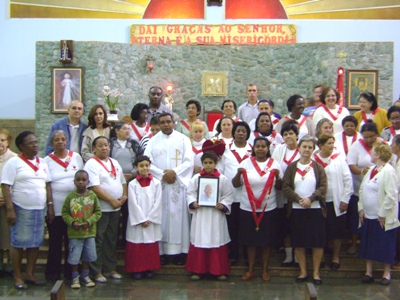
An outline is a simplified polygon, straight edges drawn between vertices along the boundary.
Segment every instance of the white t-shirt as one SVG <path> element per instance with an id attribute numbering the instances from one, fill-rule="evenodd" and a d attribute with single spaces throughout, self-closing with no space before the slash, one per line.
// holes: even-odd
<path id="1" fill-rule="evenodd" d="M 51 181 L 50 174 L 46 162 L 41 158 L 39 158 L 38 171 L 36 172 L 25 162 L 19 157 L 17 156 L 10 159 L 5 165 L 2 172 L 2 178 L 1 183 L 6 184 L 11 186 L 11 194 L 12 202 L 24 209 L 31 210 L 40 209 L 44 209 L 46 205 L 46 183 Z M 34 165 L 36 165 L 36 160 L 28 160 Z"/>
<path id="2" fill-rule="evenodd" d="M 74 180 L 75 173 L 79 170 L 83 168 L 83 161 L 80 155 L 74 152 L 72 156 L 68 166 L 66 169 L 56 162 L 50 156 L 46 156 L 43 160 L 47 163 L 50 174 L 52 180 L 51 185 L 54 206 L 55 216 L 61 216 L 62 207 L 68 194 L 75 189 Z M 64 163 L 67 159 L 68 156 L 60 160 Z"/>
<path id="3" fill-rule="evenodd" d="M 312 195 L 316 188 L 316 184 L 317 180 L 316 181 L 314 170 L 312 166 L 307 173 L 303 176 L 296 172 L 294 184 L 295 188 L 294 192 L 301 198 L 307 198 Z M 305 165 L 297 161 L 297 168 L 304 172 L 309 166 L 309 164 Z M 306 209 L 298 203 L 293 201 L 292 209 Z M 321 208 L 319 201 L 313 201 L 311 204 L 311 208 Z M 304 179 L 301 178 L 304 177 Z M 315 163 L 317 162 L 312 162 Z"/>
<path id="4" fill-rule="evenodd" d="M 116 178 L 112 175 L 97 161 L 93 157 L 85 163 L 84 169 L 88 172 L 90 181 L 88 187 L 97 186 L 101 186 L 109 195 L 115 199 L 117 199 L 123 196 L 123 188 L 122 184 L 127 184 L 121 167 L 116 159 L 109 158 L 108 162 L 101 161 L 107 168 L 110 172 L 112 170 L 111 161 L 114 166 L 116 170 Z M 120 210 L 120 208 L 115 209 L 114 210 L 110 204 L 99 197 L 102 212 L 111 212 Z"/>

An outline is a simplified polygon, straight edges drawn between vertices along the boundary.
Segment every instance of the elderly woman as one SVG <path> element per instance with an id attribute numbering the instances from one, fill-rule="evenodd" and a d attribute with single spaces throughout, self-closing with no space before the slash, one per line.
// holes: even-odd
<path id="1" fill-rule="evenodd" d="M 10 263 L 10 255 L 9 251 L 10 247 L 10 234 L 9 227 L 7 223 L 7 210 L 4 201 L 4 197 L 0 188 L 0 272 L 3 273 L 10 274 L 12 270 L 12 267 Z M 12 138 L 10 132 L 6 129 L 0 127 L 0 181 L 3 168 L 6 162 L 11 158 L 17 155 L 9 149 L 11 142 Z M 7 264 L 3 264 L 4 260 L 4 253 L 8 254 L 7 255 Z"/>
<path id="2" fill-rule="evenodd" d="M 81 150 L 82 157 L 85 162 L 89 160 L 90 158 L 94 156 L 92 147 L 92 143 L 95 138 L 99 136 L 104 136 L 109 139 L 110 135 L 110 127 L 107 121 L 107 113 L 105 109 L 102 105 L 94 105 L 90 111 L 88 117 L 88 127 L 83 133 L 82 149 Z"/>
<path id="3" fill-rule="evenodd" d="M 390 107 L 387 113 L 387 117 L 392 124 L 392 125 L 387 127 L 383 129 L 380 136 L 390 144 L 392 143 L 394 136 L 395 136 L 400 133 L 400 107 L 398 106 L 394 106 Z"/>
<path id="4" fill-rule="evenodd" d="M 228 145 L 232 142 L 233 138 L 232 133 L 232 129 L 235 123 L 233 119 L 225 116 L 221 118 L 216 128 L 216 135 L 212 138 L 216 139 L 223 140 L 226 145 Z"/>
<path id="5" fill-rule="evenodd" d="M 300 268 L 300 274 L 296 279 L 297 283 L 305 282 L 308 278 L 306 266 L 306 261 L 305 248 L 312 248 L 313 266 L 313 283 L 319 286 L 322 282 L 320 275 L 319 270 L 324 248 L 326 244 L 326 232 L 325 227 L 327 214 L 325 198 L 327 190 L 327 178 L 323 167 L 311 159 L 315 147 L 314 138 L 309 136 L 304 136 L 299 143 L 299 147 L 300 159 L 290 164 L 286 170 L 283 180 L 283 192 L 288 201 L 288 213 L 291 223 L 291 242 L 298 260 Z"/>
<path id="6" fill-rule="evenodd" d="M 65 257 L 66 262 L 69 252 L 69 247 L 67 231 L 67 226 L 61 215 L 61 210 L 67 195 L 75 189 L 74 182 L 75 173 L 83 167 L 83 162 L 81 156 L 77 153 L 71 151 L 66 148 L 67 141 L 67 137 L 64 131 L 60 130 L 56 130 L 51 135 L 49 141 L 55 151 L 43 159 L 47 164 L 49 169 L 51 180 L 51 186 L 53 198 L 55 216 L 53 222 L 47 224 L 49 232 L 49 247 L 45 275 L 47 280 L 52 281 L 60 280 L 61 263 L 63 251 L 62 250 L 64 241 Z M 65 262 L 64 269 L 64 278 L 71 279 L 71 268 L 69 264 Z"/>
<path id="7" fill-rule="evenodd" d="M 254 141 L 252 157 L 241 162 L 232 181 L 233 186 L 237 188 L 241 186 L 240 201 L 240 214 L 239 237 L 240 243 L 247 247 L 248 261 L 249 267 L 247 272 L 242 276 L 242 280 L 249 280 L 255 277 L 254 268 L 257 248 L 261 248 L 263 257 L 262 280 L 269 281 L 270 277 L 268 271 L 268 267 L 271 248 L 277 246 L 278 242 L 278 229 L 276 225 L 278 220 L 277 204 L 276 197 L 276 188 L 280 188 L 281 182 L 280 176 L 281 172 L 279 164 L 271 157 L 269 149 L 270 143 L 265 137 L 257 137 Z"/>
<path id="8" fill-rule="evenodd" d="M 297 121 L 290 119 L 283 123 L 281 130 L 281 134 L 285 142 L 285 143 L 277 146 L 272 156 L 280 165 L 284 174 L 287 168 L 292 162 L 297 161 L 300 157 L 298 146 L 298 126 Z M 285 258 L 281 265 L 283 267 L 288 267 L 292 265 L 294 261 L 293 258 L 293 249 L 290 244 L 290 223 L 287 217 L 287 200 L 280 191 L 278 194 L 278 206 L 280 226 L 280 237 L 284 244 L 285 252 Z"/>
<path id="9" fill-rule="evenodd" d="M 196 121 L 202 122 L 204 127 L 205 137 L 209 137 L 209 133 L 207 124 L 203 121 L 197 118 L 200 115 L 201 111 L 201 105 L 199 101 L 195 100 L 189 100 L 186 104 L 187 116 L 188 117 L 182 120 L 176 125 L 175 130 L 180 132 L 190 138 L 190 127 L 193 122 Z"/>
<path id="10" fill-rule="evenodd" d="M 343 118 L 342 123 L 343 131 L 334 135 L 335 139 L 335 143 L 337 142 L 338 147 L 340 144 L 340 152 L 343 154 L 347 155 L 351 145 L 355 143 L 357 140 L 361 138 L 361 135 L 356 130 L 358 123 L 357 119 L 353 116 L 345 116 L 347 117 Z"/>
<path id="11" fill-rule="evenodd" d="M 317 144 L 320 149 L 319 153 L 314 153 L 313 159 L 325 169 L 328 181 L 328 186 L 326 198 L 327 216 L 326 224 L 327 226 L 327 240 L 332 240 L 333 255 L 331 265 L 331 270 L 338 270 L 340 267 L 339 254 L 342 240 L 345 236 L 346 214 L 347 209 L 350 198 L 353 193 L 353 185 L 350 171 L 344 156 L 334 152 L 334 144 L 335 140 L 332 135 L 323 134 L 318 137 Z"/>
<path id="12" fill-rule="evenodd" d="M 142 103 L 138 103 L 132 108 L 130 116 L 133 121 L 131 125 L 130 138 L 135 141 L 140 142 L 144 136 L 148 135 L 150 131 L 150 122 L 147 122 L 148 115 L 149 111 L 149 106 L 146 104 Z"/>
<path id="13" fill-rule="evenodd" d="M 138 141 L 131 139 L 130 131 L 130 127 L 128 123 L 124 122 L 119 122 L 115 124 L 114 128 L 116 136 L 110 139 L 110 154 L 109 156 L 118 161 L 118 162 L 122 168 L 125 179 L 127 183 L 134 179 L 137 173 L 134 167 L 134 161 L 142 152 Z M 121 221 L 122 225 L 121 229 L 122 233 L 122 240 L 124 244 L 125 242 L 126 230 L 127 226 L 128 212 L 128 206 L 126 201 L 121 208 L 122 217 L 121 215 Z M 146 110 L 146 118 L 147 116 L 147 108 Z"/>
<path id="14" fill-rule="evenodd" d="M 396 135 L 392 140 L 391 148 L 392 154 L 394 154 L 396 159 L 397 160 L 393 161 L 392 166 L 395 168 L 397 181 L 398 189 L 400 192 L 400 135 Z M 396 254 L 397 264 L 392 267 L 392 268 L 396 270 L 400 270 L 400 230 L 397 230 L 396 252 Z M 398 197 L 400 201 L 400 194 L 398 194 Z"/>
<path id="15" fill-rule="evenodd" d="M 376 97 L 372 93 L 366 92 L 368 93 L 361 93 L 359 97 L 359 102 L 360 110 L 355 113 L 354 115 L 358 121 L 358 125 L 357 130 L 359 130 L 368 120 L 372 120 L 377 126 L 378 133 L 380 134 L 384 128 L 390 126 L 391 124 L 387 116 L 387 112 L 385 109 L 378 107 L 378 103 Z"/>
<path id="16" fill-rule="evenodd" d="M 21 152 L 18 156 L 12 157 L 6 164 L 3 169 L 2 176 L 2 187 L 3 195 L 7 209 L 7 221 L 10 226 L 11 247 L 10 250 L 11 258 L 14 270 L 14 286 L 18 289 L 27 289 L 27 284 L 37 285 L 38 286 L 45 285 L 45 282 L 38 279 L 34 274 L 37 259 L 39 251 L 39 246 L 43 243 L 44 233 L 44 213 L 47 204 L 47 215 L 49 223 L 53 222 L 54 214 L 54 209 L 50 184 L 51 181 L 47 165 L 43 159 L 37 157 L 39 143 L 33 132 L 28 131 L 24 131 L 17 136 L 15 143 L 18 148 Z M 27 256 L 26 276 L 25 282 L 22 276 L 22 257 L 24 248 L 26 248 Z"/>
<path id="17" fill-rule="evenodd" d="M 392 155 L 389 145 L 382 143 L 378 143 L 373 146 L 371 153 L 371 162 L 375 165 L 370 168 L 363 178 L 359 192 L 360 198 L 358 205 L 359 216 L 361 225 L 360 229 L 361 235 L 359 257 L 366 259 L 366 271 L 362 281 L 364 283 L 370 283 L 374 282 L 372 265 L 373 261 L 378 261 L 384 263 L 384 269 L 382 278 L 380 282 L 381 285 L 389 285 L 391 280 L 390 270 L 390 266 L 394 264 L 396 240 L 396 230 L 400 225 L 398 218 L 398 192 L 395 169 L 388 162 Z"/>
<path id="18" fill-rule="evenodd" d="M 342 119 L 350 114 L 348 110 L 344 107 L 337 104 L 340 99 L 340 95 L 338 91 L 331 87 L 327 87 L 323 92 L 320 97 L 321 102 L 322 102 L 321 106 L 316 109 L 313 117 L 313 121 L 315 125 L 323 118 L 327 118 L 333 122 L 333 128 L 334 134 L 342 131 L 342 127 L 341 123 Z"/>
<path id="19" fill-rule="evenodd" d="M 306 135 L 315 136 L 315 126 L 311 118 L 302 115 L 305 107 L 305 102 L 302 96 L 296 94 L 289 97 L 286 104 L 288 111 L 290 114 L 281 119 L 276 126 L 275 129 L 277 132 L 281 132 L 282 125 L 286 121 L 292 119 L 297 121 L 299 128 L 299 140 L 302 136 Z"/>
<path id="20" fill-rule="evenodd" d="M 225 150 L 218 163 L 217 169 L 231 181 L 235 176 L 240 163 L 250 157 L 252 153 L 252 146 L 247 141 L 251 132 L 247 122 L 239 121 L 234 124 L 232 129 L 233 141 L 228 145 L 226 145 Z M 233 190 L 234 199 L 231 208 L 231 213 L 227 216 L 228 228 L 231 241 L 229 244 L 229 257 L 231 265 L 235 264 L 239 257 L 239 235 L 240 213 L 240 194 L 241 190 L 234 188 L 231 183 L 232 192 Z"/>
<path id="21" fill-rule="evenodd" d="M 272 123 L 270 114 L 265 112 L 259 114 L 256 120 L 254 131 L 251 134 L 249 139 L 249 143 L 252 144 L 256 137 L 260 137 L 258 136 L 264 137 L 268 139 L 270 143 L 270 151 L 272 154 L 277 145 L 282 144 L 284 141 L 281 135 L 275 131 L 273 129 L 273 125 Z"/>
<path id="22" fill-rule="evenodd" d="M 100 136 L 93 140 L 92 146 L 94 151 L 94 156 L 85 164 L 84 169 L 88 172 L 90 180 L 88 187 L 92 189 L 99 199 L 102 211 L 102 215 L 97 224 L 96 246 L 97 258 L 96 262 L 89 264 L 94 274 L 95 281 L 103 283 L 108 281 L 105 277 L 110 277 L 114 279 L 121 279 L 123 276 L 116 271 L 117 265 L 117 259 L 116 250 L 118 238 L 118 226 L 121 206 L 127 201 L 127 188 L 123 170 L 117 160 L 109 157 L 110 147 L 108 138 Z"/>
<path id="23" fill-rule="evenodd" d="M 317 123 L 316 130 L 316 140 L 320 135 L 324 134 L 333 135 L 333 127 L 334 123 L 330 120 L 327 118 L 323 118 Z M 343 148 L 340 142 L 336 140 L 335 139 L 334 146 L 334 150 L 337 152 L 342 154 Z"/>
<path id="24" fill-rule="evenodd" d="M 357 204 L 359 200 L 359 191 L 362 178 L 373 164 L 371 161 L 371 151 L 374 143 L 382 141 L 382 139 L 378 137 L 378 132 L 376 124 L 369 120 L 362 126 L 360 131 L 362 138 L 357 141 L 350 147 L 347 160 L 353 179 L 354 193 L 350 200 L 347 214 L 348 220 L 349 218 L 350 229 L 352 233 L 352 243 L 349 249 L 347 250 L 348 254 L 355 254 L 357 251 L 357 241 L 359 232 L 358 227 L 359 220 L 358 217 L 358 211 Z"/>

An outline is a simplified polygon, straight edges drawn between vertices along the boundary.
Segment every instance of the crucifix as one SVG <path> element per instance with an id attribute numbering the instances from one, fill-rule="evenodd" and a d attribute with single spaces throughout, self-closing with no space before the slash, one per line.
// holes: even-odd
<path id="1" fill-rule="evenodd" d="M 178 165 L 178 160 L 183 160 L 178 156 L 181 154 L 180 150 L 176 149 L 176 154 L 175 158 L 173 158 L 171 159 L 176 161 L 176 165 L 175 167 L 179 166 Z"/>
<path id="2" fill-rule="evenodd" d="M 348 57 L 346 56 L 348 55 L 341 50 L 338 54 L 337 56 L 339 57 L 339 60 L 340 58 L 339 64 L 342 64 L 343 57 L 344 58 Z"/>

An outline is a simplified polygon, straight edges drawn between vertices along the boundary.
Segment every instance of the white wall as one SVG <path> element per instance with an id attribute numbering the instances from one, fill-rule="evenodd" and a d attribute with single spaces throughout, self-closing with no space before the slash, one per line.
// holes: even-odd
<path id="1" fill-rule="evenodd" d="M 227 21 L 223 20 L 223 9 L 217 7 L 207 8 L 207 20 L 155 20 L 93 20 L 71 19 L 8 19 L 8 1 L 3 1 L 7 3 L 0 6 L 0 115 L 1 119 L 35 119 L 35 113 L 35 45 L 36 41 L 57 41 L 63 39 L 79 41 L 100 41 L 124 43 L 129 43 L 129 29 L 131 24 L 196 24 L 207 23 L 211 24 L 232 23 L 289 23 L 297 25 L 298 33 L 298 43 L 317 42 L 394 42 L 394 94 L 393 99 L 397 99 L 400 94 L 400 21 L 355 21 L 351 20 L 339 21 L 315 21 L 311 20 L 299 21 L 289 20 L 285 21 L 279 20 L 253 20 L 249 21 L 243 20 Z"/>

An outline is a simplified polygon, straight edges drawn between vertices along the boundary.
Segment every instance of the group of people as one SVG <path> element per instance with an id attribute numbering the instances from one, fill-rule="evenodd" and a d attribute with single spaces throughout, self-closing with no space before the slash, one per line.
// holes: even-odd
<path id="1" fill-rule="evenodd" d="M 285 251 L 284 267 L 298 264 L 300 270 L 296 283 L 307 281 L 306 250 L 311 248 L 313 263 L 312 281 L 317 285 L 322 283 L 319 271 L 325 260 L 324 249 L 332 248 L 331 270 L 340 269 L 340 249 L 348 226 L 352 234 L 352 246 L 346 251 L 367 260 L 363 283 L 374 282 L 372 260 L 384 263 L 384 271 L 380 284 L 390 284 L 390 269 L 400 257 L 397 241 L 398 227 L 398 195 L 400 180 L 400 107 L 380 108 L 373 93 L 359 94 L 360 110 L 352 117 L 347 109 L 337 104 L 340 97 L 336 89 L 319 85 L 314 88 L 314 98 L 305 115 L 305 99 L 300 95 L 291 95 L 287 101 L 287 114 L 283 117 L 273 111 L 274 103 L 268 99 L 258 100 L 257 85 L 249 84 L 246 89 L 248 100 L 238 108 L 234 100 L 225 100 L 221 107 L 224 115 L 209 132 L 208 125 L 200 119 L 201 103 L 195 99 L 186 102 L 187 116 L 176 122 L 170 108 L 162 103 L 163 89 L 156 86 L 149 88 L 149 104 L 139 103 L 133 107 L 130 117 L 111 125 L 107 121 L 107 112 L 101 104 L 93 106 L 88 115 L 88 126 L 81 121 L 84 111 L 82 102 L 71 101 L 66 117 L 55 122 L 51 128 L 46 146 L 44 159 L 38 157 L 38 142 L 33 132 L 25 131 L 17 136 L 15 143 L 21 153 L 17 155 L 10 150 L 11 136 L 7 129 L 0 129 L 0 170 L 2 189 L 0 196 L 1 229 L 0 249 L 9 249 L 16 289 L 27 289 L 29 285 L 45 285 L 34 273 L 39 247 L 43 243 L 44 219 L 49 231 L 49 249 L 45 275 L 47 280 L 59 280 L 63 269 L 65 278 L 72 280 L 71 288 L 91 287 L 111 279 L 121 279 L 123 275 L 117 271 L 117 245 L 120 233 L 125 241 L 125 271 L 135 279 L 152 278 L 154 270 L 171 260 L 178 265 L 186 264 L 192 280 L 198 280 L 208 272 L 223 282 L 242 252 L 249 266 L 241 280 L 254 279 L 257 248 L 262 252 L 262 280 L 269 281 L 268 267 L 271 249 L 283 246 Z M 22 275 L 21 265 L 24 247 L 27 253 L 26 276 Z M 67 262 L 61 269 L 63 253 Z M 6 263 L 1 270 L 11 270 Z"/>

